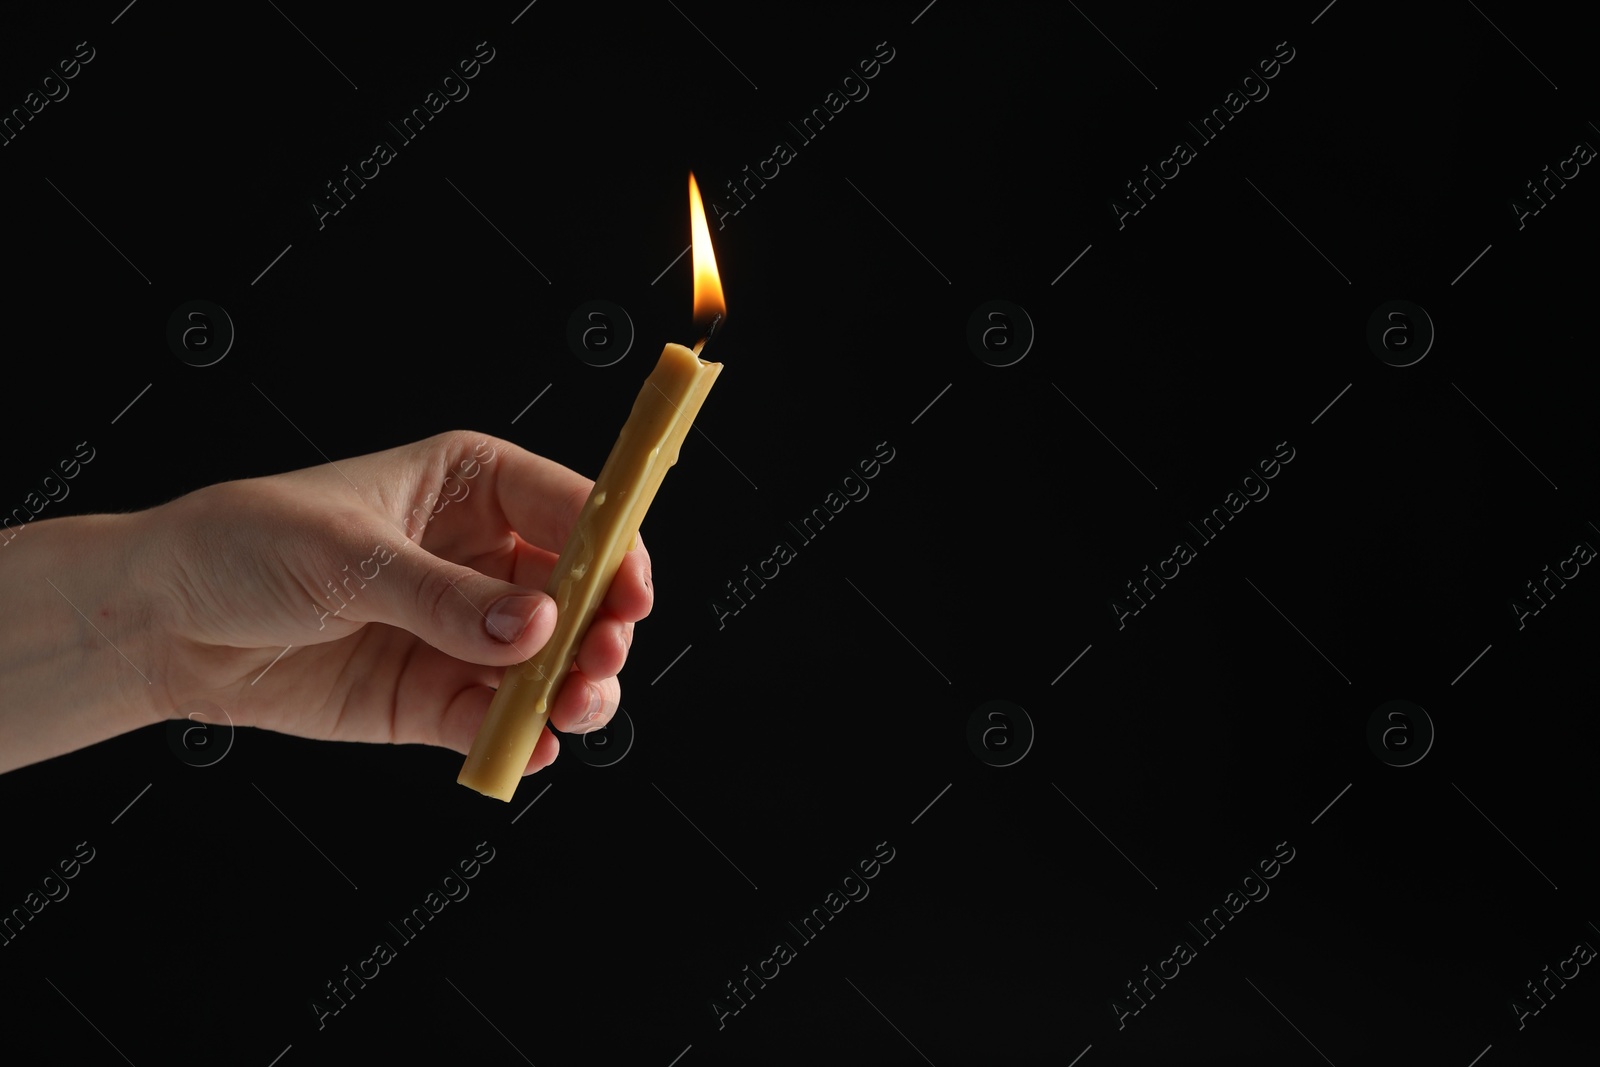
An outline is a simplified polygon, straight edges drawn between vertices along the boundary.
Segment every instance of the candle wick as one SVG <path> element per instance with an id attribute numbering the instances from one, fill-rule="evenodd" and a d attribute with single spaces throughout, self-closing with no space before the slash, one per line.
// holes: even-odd
<path id="1" fill-rule="evenodd" d="M 697 343 L 694 347 L 693 351 L 696 356 L 699 356 L 704 348 L 712 338 L 723 318 L 723 313 L 719 312 L 713 318 L 707 329 L 705 334 Z"/>

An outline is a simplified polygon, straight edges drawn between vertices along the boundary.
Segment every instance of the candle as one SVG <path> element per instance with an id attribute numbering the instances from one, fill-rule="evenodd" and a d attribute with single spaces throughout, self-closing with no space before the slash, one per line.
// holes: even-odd
<path id="1" fill-rule="evenodd" d="M 507 670 L 458 777 L 458 783 L 509 803 L 585 635 L 625 555 L 637 542 L 637 531 L 669 467 L 676 463 L 683 440 L 723 366 L 698 357 L 725 310 L 699 189 L 691 172 L 689 182 L 696 322 L 709 322 L 706 335 L 693 349 L 669 342 L 641 390 L 568 539 L 545 591 L 556 601 L 557 619 L 554 633 L 534 657 Z"/>

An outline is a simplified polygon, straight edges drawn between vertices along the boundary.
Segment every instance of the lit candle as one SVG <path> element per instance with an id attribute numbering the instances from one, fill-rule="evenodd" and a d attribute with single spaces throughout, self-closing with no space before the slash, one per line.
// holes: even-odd
<path id="1" fill-rule="evenodd" d="M 705 335 L 693 349 L 669 342 L 639 394 L 567 542 L 546 588 L 558 608 L 554 633 L 534 657 L 506 671 L 457 781 L 488 796 L 510 801 L 545 726 L 548 714 L 573 666 L 578 648 L 626 554 L 637 542 L 637 532 L 668 468 L 677 461 L 681 445 L 723 365 L 701 360 L 698 355 L 726 311 L 700 194 L 692 172 L 689 181 L 696 324 L 707 323 Z"/>

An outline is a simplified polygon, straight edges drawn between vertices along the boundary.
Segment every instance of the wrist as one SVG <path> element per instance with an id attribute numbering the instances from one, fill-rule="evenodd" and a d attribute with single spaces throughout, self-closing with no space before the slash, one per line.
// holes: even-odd
<path id="1" fill-rule="evenodd" d="M 33 522 L 0 548 L 0 584 L 17 623 L 0 645 L 0 676 L 8 696 L 7 707 L 0 711 L 0 771 L 47 759 L 130 731 L 167 717 L 157 711 L 159 680 L 152 654 L 160 645 L 153 635 L 157 613 L 151 573 L 151 550 L 140 515 L 85 515 Z"/>

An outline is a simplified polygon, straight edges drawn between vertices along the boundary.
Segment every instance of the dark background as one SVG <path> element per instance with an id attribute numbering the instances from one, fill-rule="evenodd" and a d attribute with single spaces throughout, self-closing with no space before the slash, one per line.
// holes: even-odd
<path id="1" fill-rule="evenodd" d="M 1599 981 L 1588 966 L 1519 1031 L 1512 998 L 1600 931 L 1593 892 L 1592 568 L 1519 628 L 1511 599 L 1597 529 L 1592 249 L 1599 192 L 1587 166 L 1519 230 L 1511 199 L 1582 141 L 1598 144 L 1591 44 L 1567 18 L 1513 5 L 1428 4 L 1428 15 L 1356 0 L 1209 11 L 1185 4 L 846 6 L 463 4 L 410 8 L 113 3 L 7 9 L 0 34 L 0 105 L 11 109 L 84 39 L 96 56 L 0 155 L 7 268 L 6 508 L 85 438 L 98 453 L 55 514 L 144 508 L 216 481 L 291 470 L 464 427 L 507 438 L 593 476 L 663 342 L 692 340 L 685 199 L 691 167 L 709 196 L 788 139 L 798 156 L 713 237 L 731 312 L 710 353 L 726 367 L 647 522 L 658 599 L 621 676 L 631 737 L 576 739 L 507 806 L 458 787 L 455 752 L 316 742 L 248 729 L 175 750 L 166 729 L 150 728 L 1 777 L 0 909 L 11 910 L 82 840 L 96 858 L 0 955 L 6 1043 L 88 1063 L 329 1064 L 383 1051 L 508 1063 L 1444 1063 L 1542 1063 L 1592 1050 Z M 1250 507 L 1121 629 L 1110 602 L 1283 441 L 1295 455 Z M 895 455 L 858 500 L 721 629 L 712 602 L 883 441 Z M 311 1003 L 484 840 L 495 852 L 470 888 L 320 1029 Z M 495 59 L 321 230 L 310 203 L 483 40 Z M 638 339 L 620 363 L 595 368 L 568 349 L 568 317 L 592 298 L 625 307 Z M 237 335 L 221 363 L 191 367 L 166 342 L 168 316 L 197 298 L 226 308 Z M 1367 342 L 1368 318 L 1392 299 L 1423 307 L 1437 335 L 1423 360 L 1397 368 Z M 994 367 L 968 345 L 969 318 L 995 298 L 1024 307 L 1036 335 L 1020 362 Z M 1187 129 L 1286 40 L 1294 58 L 1210 145 Z M 1294 857 L 1212 945 L 1189 930 L 1282 841 Z M 895 856 L 812 944 L 788 931 L 883 841 Z M 789 130 L 882 41 L 895 56 L 811 144 Z M 1110 201 L 1182 138 L 1198 157 L 1120 228 Z M 782 938 L 798 956 L 720 1028 L 711 1001 Z M 1113 1000 L 1183 939 L 1199 954 L 1120 1030 Z M 1368 744 L 1368 721 L 1391 699 L 1413 710 L 1387 748 Z"/>

